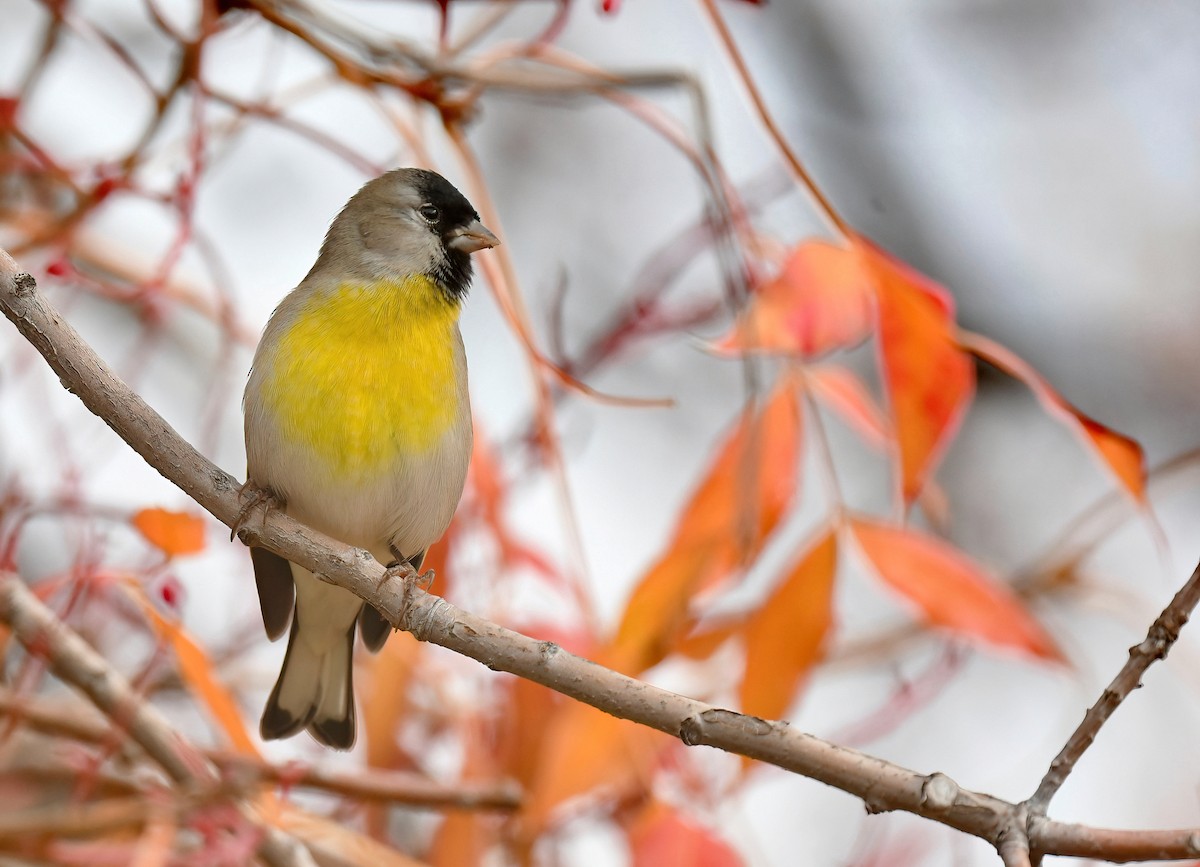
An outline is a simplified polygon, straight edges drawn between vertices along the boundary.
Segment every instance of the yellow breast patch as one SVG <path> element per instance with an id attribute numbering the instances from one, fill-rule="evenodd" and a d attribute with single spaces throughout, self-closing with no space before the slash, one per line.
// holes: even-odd
<path id="1" fill-rule="evenodd" d="M 457 421 L 459 389 L 466 387 L 456 376 L 454 330 L 460 309 L 427 277 L 368 284 L 344 284 L 329 292 L 313 294 L 283 334 L 269 359 L 264 395 L 274 411 L 283 438 L 308 447 L 314 458 L 345 479 L 369 476 L 404 455 L 425 452 Z"/>

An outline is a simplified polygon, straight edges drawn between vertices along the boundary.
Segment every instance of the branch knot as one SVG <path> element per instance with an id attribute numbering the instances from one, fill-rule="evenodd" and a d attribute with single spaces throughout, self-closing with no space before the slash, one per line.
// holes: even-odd
<path id="1" fill-rule="evenodd" d="M 684 744 L 689 746 L 704 745 L 711 739 L 710 728 L 718 726 L 728 726 L 748 734 L 759 736 L 769 735 L 772 730 L 772 724 L 763 719 L 720 708 L 710 708 L 698 714 L 694 714 L 684 719 L 680 725 L 678 736 Z"/>
<path id="2" fill-rule="evenodd" d="M 37 287 L 35 278 L 30 274 L 26 272 L 22 272 L 13 276 L 14 294 L 18 297 L 29 297 L 35 294 Z"/>
<path id="3" fill-rule="evenodd" d="M 923 782 L 921 788 L 920 803 L 923 808 L 932 813 L 939 813 L 944 812 L 954 806 L 960 792 L 958 784 L 944 773 L 936 772 L 927 776 Z"/>

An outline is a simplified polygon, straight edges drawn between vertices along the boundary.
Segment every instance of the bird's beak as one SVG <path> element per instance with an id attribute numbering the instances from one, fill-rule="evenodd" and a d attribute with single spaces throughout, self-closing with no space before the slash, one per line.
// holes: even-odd
<path id="1" fill-rule="evenodd" d="M 450 232 L 446 241 L 446 246 L 451 249 L 468 254 L 484 249 L 495 247 L 500 243 L 499 239 L 477 219 L 468 224 Z"/>

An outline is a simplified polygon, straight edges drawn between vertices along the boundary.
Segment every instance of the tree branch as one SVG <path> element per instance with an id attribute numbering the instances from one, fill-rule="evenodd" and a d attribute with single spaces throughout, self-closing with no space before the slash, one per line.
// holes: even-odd
<path id="1" fill-rule="evenodd" d="M 200 750 L 201 754 L 219 770 L 235 788 L 270 785 L 324 791 L 361 801 L 420 808 L 511 811 L 521 807 L 521 792 L 517 783 L 505 780 L 498 783 L 464 782 L 452 785 L 439 784 L 417 774 L 364 768 L 347 771 L 322 768 L 299 763 L 277 764 L 255 757 L 218 750 Z M 101 720 L 80 718 L 76 708 L 66 708 L 29 696 L 20 696 L 0 688 L 0 714 L 44 734 L 92 744 L 110 744 L 121 733 Z"/>
<path id="2" fill-rule="evenodd" d="M 154 707 L 142 701 L 127 681 L 76 633 L 63 623 L 12 574 L 0 572 L 0 618 L 30 654 L 45 658 L 59 677 L 83 693 L 119 727 L 127 730 L 132 737 L 174 782 L 185 785 L 217 786 L 219 781 L 212 769 L 198 752 L 179 735 Z M 264 834 L 258 853 L 273 867 L 312 864 L 312 859 L 299 843 L 278 830 L 259 823 L 244 806 L 241 813 Z M 6 279 L 0 269 L 0 285 Z"/>
<path id="3" fill-rule="evenodd" d="M 46 836 L 56 839 L 86 838 L 118 831 L 140 829 L 153 820 L 167 818 L 179 820 L 195 805 L 193 798 L 180 794 L 160 801 L 153 801 L 141 796 L 110 798 L 88 803 L 66 804 L 59 803 L 2 813 L 0 817 L 0 844 Z"/>
<path id="4" fill-rule="evenodd" d="M 568 653 L 552 643 L 536 641 L 464 611 L 396 577 L 385 581 L 383 567 L 367 552 L 344 545 L 298 524 L 280 511 L 258 509 L 238 534 L 245 543 L 263 546 L 368 600 L 399 629 L 473 658 L 494 669 L 522 676 L 609 713 L 679 737 L 688 745 L 707 745 L 770 763 L 839 788 L 861 799 L 871 813 L 903 809 L 998 844 L 1002 833 L 1013 825 L 1020 807 L 992 796 L 963 789 L 940 772 L 925 776 L 889 762 L 821 740 L 787 725 L 716 708 L 647 684 Z M 62 382 L 151 465 L 227 526 L 236 524 L 241 510 L 238 481 L 206 460 L 122 382 L 104 364 L 38 292 L 33 278 L 0 261 L 0 306 L 27 339 L 40 351 Z M 1030 847 L 1043 854 L 1076 854 L 1087 841 L 1103 837 L 1122 861 L 1140 858 L 1188 858 L 1200 855 L 1200 833 L 1191 829 L 1151 832 L 1105 830 L 1045 821 L 1030 824 Z M 1090 857 L 1112 858 L 1098 852 Z"/>
<path id="5" fill-rule="evenodd" d="M 1026 803 L 1034 815 L 1045 815 L 1050 801 L 1064 783 L 1078 761 L 1093 742 L 1100 729 L 1130 693 L 1141 685 L 1142 676 L 1155 661 L 1165 658 L 1200 599 L 1200 564 L 1188 580 L 1151 626 L 1145 639 L 1130 649 L 1129 658 L 1115 678 L 1085 715 L 1084 719 L 1052 762 L 1036 791 Z"/>
<path id="6" fill-rule="evenodd" d="M 1002 831 L 996 845 L 997 850 L 1004 867 L 1031 867 L 1031 857 L 1029 839 L 1027 829 L 1027 810 L 1018 808 L 1009 827 Z"/>

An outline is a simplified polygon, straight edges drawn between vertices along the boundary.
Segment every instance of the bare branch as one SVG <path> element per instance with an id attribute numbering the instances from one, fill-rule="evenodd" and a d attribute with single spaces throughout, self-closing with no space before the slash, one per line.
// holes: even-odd
<path id="1" fill-rule="evenodd" d="M 478 660 L 489 667 L 519 675 L 612 714 L 676 736 L 689 745 L 708 745 L 769 763 L 832 785 L 861 799 L 871 813 L 903 809 L 998 844 L 1003 833 L 1012 827 L 1022 808 L 989 795 L 962 789 L 944 774 L 923 775 L 878 758 L 824 741 L 781 722 L 768 721 L 717 708 L 652 686 L 566 652 L 553 643 L 537 641 L 470 614 L 418 589 L 412 581 L 384 578 L 384 569 L 369 553 L 340 543 L 302 526 L 278 510 L 257 510 L 238 534 L 245 543 L 265 546 L 370 602 L 398 628 Z M 74 393 L 156 469 L 226 525 L 235 526 L 241 510 L 238 481 L 206 460 L 109 370 L 37 290 L 29 274 L 6 273 L 0 263 L 0 307 Z M 1054 855 L 1103 835 L 1120 859 L 1200 856 L 1200 832 L 1192 830 L 1149 832 L 1104 830 L 1044 821 L 1031 824 L 1030 849 Z"/>
<path id="2" fill-rule="evenodd" d="M 11 573 L 0 572 L 0 620 L 9 626 L 17 640 L 31 653 L 47 659 L 56 675 L 82 692 L 119 727 L 126 729 L 134 739 L 162 768 L 173 781 L 187 785 L 215 785 L 218 779 L 204 758 L 176 732 L 155 708 L 141 700 L 129 683 L 76 633 L 64 624 Z M 260 853 L 273 867 L 312 864 L 312 859 L 297 842 L 270 826 L 260 826 L 263 834 Z M 243 813 L 249 821 L 259 824 L 244 807 Z M 8 282 L 6 275 L 0 269 L 0 283 Z"/>
<path id="3" fill-rule="evenodd" d="M 110 798 L 88 803 L 66 804 L 57 803 L 40 807 L 0 813 L 0 843 L 45 836 L 56 838 L 84 838 L 120 830 L 139 829 L 153 820 L 164 818 L 180 818 L 194 803 L 194 799 L 176 796 L 169 799 L 151 800 L 139 795 L 134 797 Z"/>
<path id="4" fill-rule="evenodd" d="M 1027 812 L 1023 809 L 1018 809 L 1011 825 L 1002 832 L 996 845 L 997 851 L 1005 867 L 1031 867 L 1031 858 L 1029 840 L 1026 828 L 1026 820 Z"/>
<path id="5" fill-rule="evenodd" d="M 1100 729 L 1130 693 L 1139 687 L 1144 673 L 1155 661 L 1165 658 L 1200 599 L 1200 565 L 1151 626 L 1145 639 L 1130 649 L 1129 658 L 1099 699 L 1087 712 L 1083 720 L 1054 759 L 1034 794 L 1027 802 L 1032 813 L 1045 816 L 1049 802 L 1062 786 L 1080 758 L 1093 742 Z"/>
<path id="6" fill-rule="evenodd" d="M 120 728 L 124 729 L 166 773 L 174 782 L 185 783 L 214 779 L 202 756 L 176 732 L 158 710 L 141 699 L 126 680 L 75 632 L 63 623 L 11 573 L 0 571 L 0 620 L 9 626 L 18 640 L 33 655 L 46 658 L 57 676 L 82 692 Z"/>
<path id="7" fill-rule="evenodd" d="M 497 783 L 467 782 L 451 785 L 439 784 L 417 774 L 368 768 L 345 771 L 315 767 L 296 762 L 281 765 L 245 755 L 216 750 L 201 750 L 202 755 L 218 769 L 229 784 L 239 792 L 251 787 L 271 785 L 323 791 L 362 801 L 436 809 L 491 810 L 509 811 L 519 808 L 522 794 L 518 785 L 510 780 Z M 79 709 L 0 690 L 0 714 L 41 733 L 93 744 L 112 743 L 122 734 L 100 720 L 80 716 Z"/>
<path id="8" fill-rule="evenodd" d="M 745 61 L 714 0 L 700 0 L 700 4 L 738 75 L 749 96 L 762 123 L 786 164 L 806 189 L 822 214 L 842 236 L 849 237 L 854 234 L 849 225 L 822 191 L 789 144 L 768 108 L 766 102 L 754 80 Z"/>
<path id="9" fill-rule="evenodd" d="M 1149 861 L 1195 859 L 1200 853 L 1200 829 L 1149 830 L 1113 830 L 1051 820 L 1031 815 L 1029 822 L 1029 836 L 1032 849 L 1037 853 L 1107 861 L 1117 863 Z"/>
<path id="10" fill-rule="evenodd" d="M 341 771 L 297 764 L 282 766 L 244 756 L 212 753 L 210 757 L 220 769 L 235 780 L 321 790 L 362 801 L 436 809 L 487 810 L 511 811 L 521 807 L 521 789 L 515 782 L 509 781 L 498 784 L 464 782 L 452 785 L 439 784 L 416 774 L 361 768 L 350 771 Z"/>

